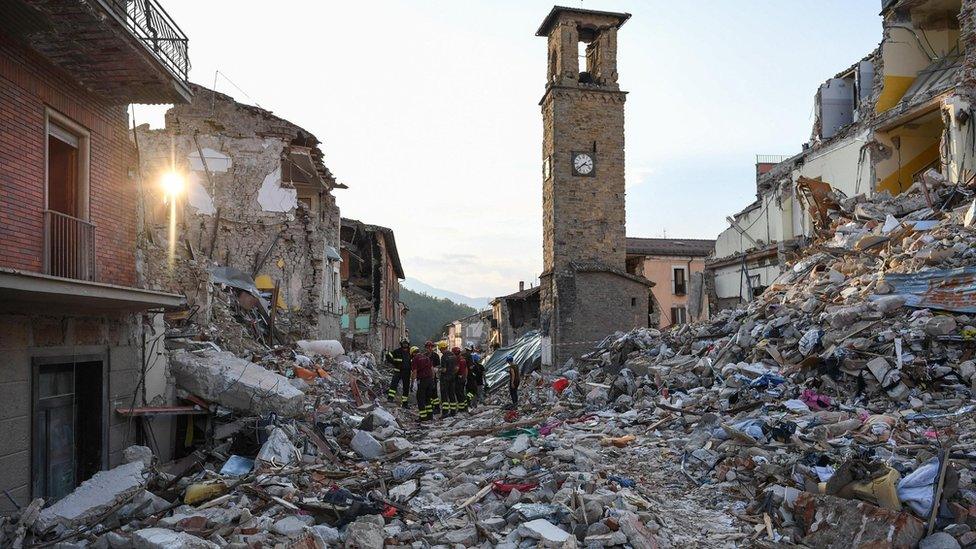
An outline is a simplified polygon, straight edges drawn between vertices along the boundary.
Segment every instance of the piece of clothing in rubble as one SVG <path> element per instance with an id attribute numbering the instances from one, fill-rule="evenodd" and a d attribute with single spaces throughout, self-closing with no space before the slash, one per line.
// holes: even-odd
<path id="1" fill-rule="evenodd" d="M 521 374 L 517 365 L 510 361 L 507 365 L 509 380 L 509 390 L 513 408 L 518 406 L 518 391 L 521 380 Z"/>
<path id="2" fill-rule="evenodd" d="M 387 395 L 388 401 L 393 402 L 397 400 L 397 386 L 402 384 L 402 393 L 399 399 L 403 407 L 407 407 L 409 399 L 411 378 L 411 364 L 410 351 L 401 347 L 391 352 L 387 353 L 387 361 L 394 369 Z"/>
<path id="3" fill-rule="evenodd" d="M 433 380 L 433 397 L 431 401 L 435 414 L 441 414 L 441 399 L 439 391 L 439 386 L 437 372 L 440 366 L 440 356 L 437 352 L 432 350 L 427 355 L 431 361 L 435 374 Z"/>
<path id="4" fill-rule="evenodd" d="M 434 376 L 433 365 L 430 358 L 425 353 L 416 353 L 411 362 L 411 368 L 417 380 L 417 393 L 418 413 L 420 421 L 427 421 L 433 419 L 433 406 L 432 402 L 433 392 L 433 380 Z"/>
<path id="5" fill-rule="evenodd" d="M 458 354 L 457 359 L 458 363 L 457 376 L 455 380 L 456 407 L 458 411 L 467 411 L 469 403 L 468 397 L 466 392 L 468 369 L 468 362 L 462 355 Z"/>
<path id="6" fill-rule="evenodd" d="M 457 413 L 456 382 L 458 365 L 456 356 L 449 352 L 442 355 L 440 365 L 440 383 L 441 405 L 443 415 L 453 415 Z"/>

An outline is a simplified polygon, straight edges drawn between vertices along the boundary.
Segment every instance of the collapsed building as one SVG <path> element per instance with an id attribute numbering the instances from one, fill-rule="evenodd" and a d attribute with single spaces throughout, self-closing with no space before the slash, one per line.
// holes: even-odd
<path id="1" fill-rule="evenodd" d="M 343 218 L 341 222 L 341 283 L 345 293 L 342 304 L 342 342 L 347 349 L 358 350 L 367 350 L 379 356 L 382 351 L 396 348 L 400 340 L 408 336 L 405 320 L 407 309 L 400 299 L 400 280 L 405 278 L 392 229 Z"/>
<path id="2" fill-rule="evenodd" d="M 144 201 L 148 237 L 159 243 L 169 239 L 170 201 L 175 200 L 176 239 L 171 246 L 189 252 L 185 261 L 172 262 L 165 246 L 150 247 L 146 260 L 154 284 L 186 295 L 196 315 L 209 320 L 211 313 L 208 268 L 219 265 L 251 278 L 259 291 L 265 292 L 279 315 L 277 328 L 297 338 L 339 339 L 341 300 L 339 237 L 340 216 L 333 191 L 343 188 L 324 164 L 320 143 L 310 132 L 259 107 L 238 103 L 228 96 L 191 83 L 194 99 L 166 111 L 166 128 L 154 130 L 143 124 L 136 131 L 141 176 L 148 181 L 160 181 L 171 173 L 186 173 L 186 194 L 168 198 L 164 186 L 146 185 Z"/>
<path id="3" fill-rule="evenodd" d="M 492 312 L 491 327 L 489 338 L 489 343 L 492 348 L 496 348 L 510 345 L 528 332 L 539 329 L 540 309 L 540 286 L 534 286 L 526 289 L 524 281 L 519 281 L 519 291 L 505 296 L 498 297 L 491 301 Z"/>
<path id="4" fill-rule="evenodd" d="M 815 95 L 815 119 L 810 140 L 800 153 L 757 170 L 757 200 L 728 219 L 731 225 L 717 237 L 715 257 L 707 263 L 711 289 L 709 297 L 714 311 L 752 300 L 779 275 L 786 261 L 825 225 L 824 212 L 828 202 L 861 195 L 871 196 L 882 193 L 898 195 L 917 183 L 932 186 L 928 178 L 944 178 L 951 183 L 966 182 L 973 174 L 976 145 L 971 117 L 976 71 L 976 22 L 973 3 L 968 0 L 883 0 L 883 38 L 878 48 L 823 83 Z"/>
<path id="5" fill-rule="evenodd" d="M 162 308 L 180 306 L 183 297 L 152 289 L 136 250 L 139 229 L 137 161 L 128 139 L 127 103 L 185 103 L 192 95 L 185 78 L 189 64 L 186 37 L 155 1 L 122 4 L 101 2 L 11 0 L 0 3 L 0 198 L 0 350 L 0 489 L 0 514 L 28 505 L 35 497 L 54 502 L 100 470 L 122 463 L 124 447 L 152 436 L 131 421 L 136 411 L 166 391 L 162 354 Z M 146 27 L 145 10 L 155 10 L 157 32 L 169 39 L 153 45 Z M 156 435 L 165 436 L 165 424 L 159 423 Z"/>

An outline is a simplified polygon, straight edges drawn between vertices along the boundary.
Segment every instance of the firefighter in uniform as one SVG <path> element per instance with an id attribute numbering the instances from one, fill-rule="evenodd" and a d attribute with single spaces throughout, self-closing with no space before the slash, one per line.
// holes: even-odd
<path id="1" fill-rule="evenodd" d="M 405 409 L 408 405 L 410 389 L 411 363 L 410 345 L 408 340 L 405 339 L 400 342 L 400 347 L 392 352 L 388 352 L 386 358 L 388 363 L 392 366 L 394 370 L 387 396 L 388 401 L 393 402 L 397 400 L 397 384 L 402 385 L 402 394 L 400 397 L 401 404 Z"/>
<path id="2" fill-rule="evenodd" d="M 458 366 L 457 356 L 452 353 L 447 351 L 447 342 L 441 341 L 437 346 L 442 352 L 440 364 L 440 387 L 441 397 L 442 417 L 451 416 L 455 415 L 457 410 L 456 389 L 457 368 Z"/>
<path id="3" fill-rule="evenodd" d="M 456 357 L 458 365 L 457 370 L 457 374 L 455 381 L 456 409 L 459 411 L 467 411 L 468 403 L 466 392 L 468 369 L 468 362 L 458 346 L 452 349 L 452 354 Z"/>
<path id="4" fill-rule="evenodd" d="M 481 394 L 484 383 L 484 367 L 481 363 L 481 358 L 480 354 L 472 352 L 470 356 L 469 372 L 467 382 L 467 396 L 470 408 L 472 409 L 481 402 Z"/>
<path id="5" fill-rule="evenodd" d="M 411 368 L 414 375 L 417 380 L 417 393 L 418 413 L 420 421 L 428 421 L 433 419 L 433 407 L 432 400 L 434 388 L 434 373 L 433 364 L 428 353 L 422 352 L 414 352 L 411 362 Z"/>
<path id="6" fill-rule="evenodd" d="M 440 355 L 437 353 L 435 344 L 432 341 L 428 340 L 425 344 L 426 353 L 432 364 L 433 371 L 432 384 L 432 395 L 431 402 L 434 413 L 439 414 L 441 413 L 441 400 L 438 388 L 438 378 L 437 374 L 440 364 Z"/>

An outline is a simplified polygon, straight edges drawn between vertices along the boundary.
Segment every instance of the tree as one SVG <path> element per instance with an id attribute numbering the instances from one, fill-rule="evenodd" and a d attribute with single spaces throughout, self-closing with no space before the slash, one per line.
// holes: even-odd
<path id="1" fill-rule="evenodd" d="M 432 297 L 426 294 L 414 292 L 401 287 L 400 294 L 400 299 L 409 309 L 406 318 L 406 323 L 411 339 L 415 344 L 428 340 L 435 341 L 439 339 L 446 323 L 471 315 L 477 312 L 474 308 L 445 299 Z"/>

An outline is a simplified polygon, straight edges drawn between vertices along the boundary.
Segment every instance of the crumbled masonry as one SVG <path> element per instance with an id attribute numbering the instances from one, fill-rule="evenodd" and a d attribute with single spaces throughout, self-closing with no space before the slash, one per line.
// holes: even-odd
<path id="1" fill-rule="evenodd" d="M 177 390 L 211 413 L 212 431 L 181 459 L 161 465 L 141 447 L 125 451 L 129 464 L 101 473 L 37 517 L 40 501 L 0 525 L 0 543 L 61 541 L 98 547 L 503 547 L 726 547 L 801 544 L 805 546 L 965 547 L 976 544 L 976 435 L 972 395 L 976 381 L 976 318 L 967 301 L 947 299 L 939 282 L 922 291 L 890 281 L 924 278 L 971 288 L 976 282 L 955 275 L 976 265 L 976 232 L 962 221 L 976 194 L 970 186 L 932 188 L 933 208 L 917 200 L 917 193 L 838 200 L 828 212 L 830 226 L 765 293 L 746 308 L 726 311 L 708 321 L 666 331 L 644 328 L 613 334 L 579 359 L 549 371 L 523 366 L 522 405 L 517 412 L 506 412 L 507 391 L 500 391 L 470 413 L 419 424 L 415 408 L 383 407 L 389 377 L 371 354 L 307 354 L 292 342 L 238 356 L 214 350 L 215 342 L 183 335 L 213 333 L 212 329 L 171 328 L 167 342 Z"/>

